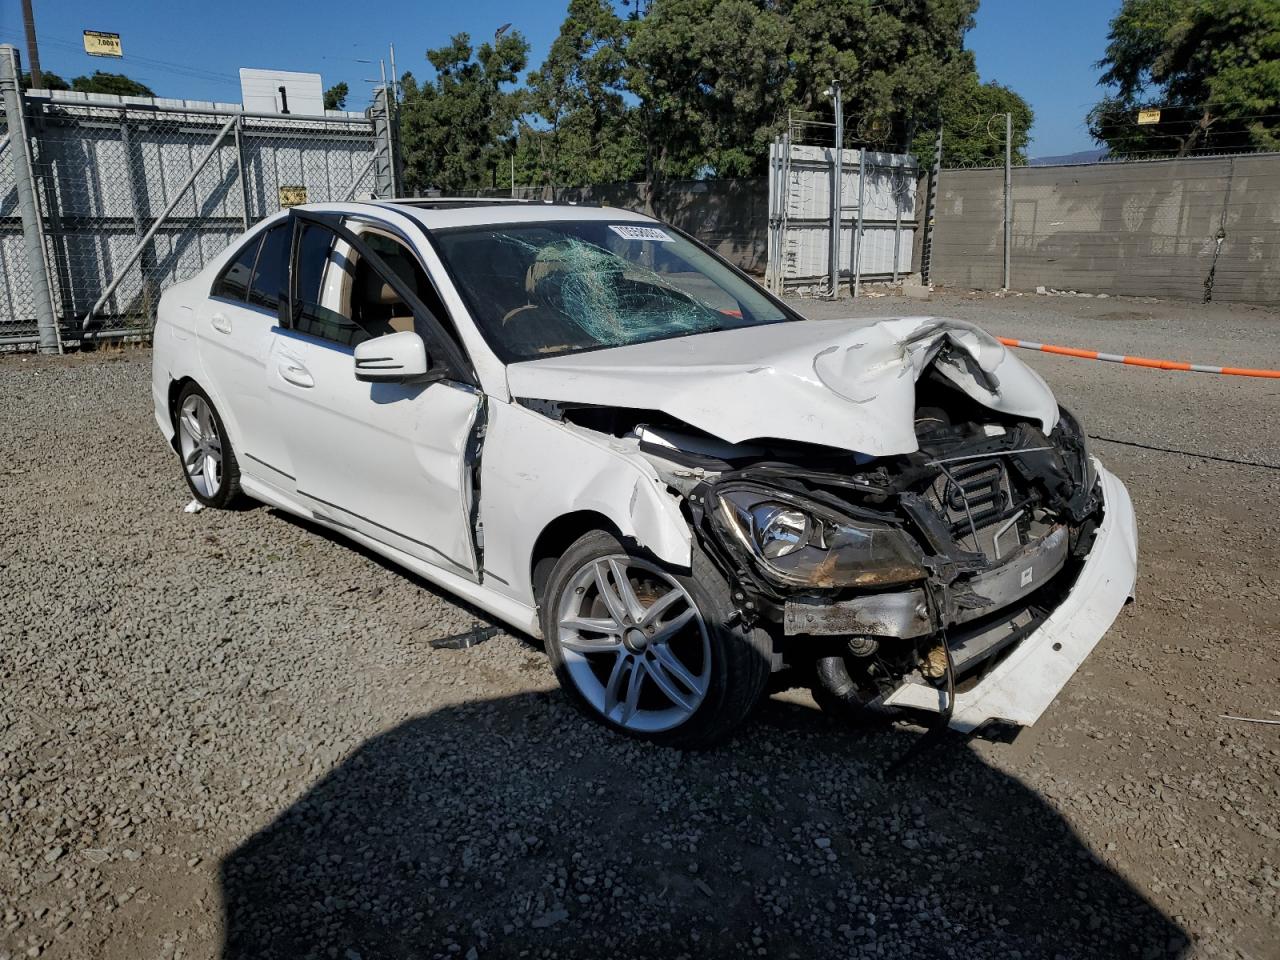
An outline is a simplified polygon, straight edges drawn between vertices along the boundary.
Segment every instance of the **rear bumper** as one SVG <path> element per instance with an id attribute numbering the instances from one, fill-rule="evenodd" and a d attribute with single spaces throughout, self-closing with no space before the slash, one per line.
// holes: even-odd
<path id="1" fill-rule="evenodd" d="M 1136 520 L 1128 493 L 1121 481 L 1095 462 L 1102 487 L 1104 518 L 1071 592 L 1039 627 L 1026 636 L 975 686 L 956 695 L 949 726 L 962 732 L 972 731 L 988 721 L 998 720 L 1026 726 L 1037 720 L 1107 631 L 1133 592 L 1136 579 Z M 885 705 L 941 712 L 945 704 L 945 693 L 922 681 L 909 679 L 882 699 Z"/>

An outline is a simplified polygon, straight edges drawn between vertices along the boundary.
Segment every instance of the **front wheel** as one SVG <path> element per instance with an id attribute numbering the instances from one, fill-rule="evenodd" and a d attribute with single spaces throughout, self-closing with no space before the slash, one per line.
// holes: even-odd
<path id="1" fill-rule="evenodd" d="M 180 393 L 175 406 L 175 423 L 179 453 L 188 485 L 195 498 L 204 505 L 221 508 L 233 507 L 240 494 L 238 465 L 221 418 L 207 394 L 194 383 L 188 383 Z"/>
<path id="2" fill-rule="evenodd" d="M 600 530 L 584 535 L 560 558 L 551 574 L 540 605 L 543 630 L 556 676 L 571 700 L 588 715 L 627 735 L 682 748 L 706 747 L 727 736 L 761 702 L 770 672 L 770 639 L 763 631 L 730 625 L 734 619 L 728 588 L 720 574 L 695 545 L 692 571 L 673 570 Z"/>

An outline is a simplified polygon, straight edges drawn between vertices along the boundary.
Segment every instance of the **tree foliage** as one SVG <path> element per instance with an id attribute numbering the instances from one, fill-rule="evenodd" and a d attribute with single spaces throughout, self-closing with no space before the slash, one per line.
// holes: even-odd
<path id="1" fill-rule="evenodd" d="M 1090 134 L 1117 156 L 1154 152 L 1183 156 L 1199 151 L 1280 148 L 1280 4 L 1274 0 L 1126 0 L 1112 23 L 1099 81 L 1111 90 L 1089 113 Z M 1144 107 L 1160 109 L 1160 122 L 1138 125 L 1136 114 Z"/>
<path id="2" fill-rule="evenodd" d="M 943 138 L 943 164 L 948 165 L 983 165 L 1003 162 L 1005 129 L 1003 114 L 1010 113 L 1012 126 L 1012 159 L 1015 164 L 1026 164 L 1030 130 L 1034 117 L 1031 106 L 1013 90 L 996 82 L 981 83 L 975 72 L 970 72 L 943 93 L 941 103 Z M 937 127 L 918 131 L 911 150 L 925 163 L 932 163 Z"/>
<path id="3" fill-rule="evenodd" d="M 827 120 L 832 112 L 828 88 L 839 79 L 846 122 L 846 145 L 899 151 L 911 148 L 921 130 L 935 128 L 940 115 L 956 128 L 948 134 L 948 154 L 958 160 L 979 160 L 1004 150 L 986 134 L 987 115 L 1014 112 L 1018 153 L 1023 154 L 1032 115 L 1026 103 L 1005 87 L 980 83 L 962 39 L 972 24 L 978 0 L 639 0 L 622 17 L 612 0 L 570 0 L 565 19 L 544 63 L 527 75 L 525 87 L 516 87 L 529 47 L 516 32 L 474 50 L 465 34 L 426 55 L 436 74 L 421 86 L 407 74 L 401 116 L 406 172 L 411 186 L 460 190 L 505 184 L 508 163 L 522 184 L 576 185 L 634 179 L 756 176 L 766 169 L 769 143 L 787 127 L 791 112 Z M 830 128 L 812 127 L 810 142 L 829 142 Z"/>
<path id="4" fill-rule="evenodd" d="M 606 0 L 571 0 L 566 18 L 544 64 L 528 76 L 528 90 L 522 106 L 526 116 L 516 154 L 525 181 L 570 186 L 632 179 L 641 173 L 638 135 L 627 107 L 624 78 L 630 30 Z"/>
<path id="5" fill-rule="evenodd" d="M 325 110 L 343 110 L 346 106 L 346 101 L 349 94 L 349 86 L 344 82 L 340 82 L 324 90 L 323 97 Z"/>
<path id="6" fill-rule="evenodd" d="M 46 70 L 41 70 L 41 89 L 52 90 L 70 90 L 70 84 L 62 77 Z M 23 70 L 20 77 L 20 85 L 23 90 L 31 89 L 31 73 Z"/>
<path id="7" fill-rule="evenodd" d="M 76 77 L 69 83 L 59 75 L 41 70 L 41 89 L 56 90 L 72 90 L 83 93 L 154 97 L 154 91 L 144 84 L 125 75 L 100 71 L 95 71 L 92 75 Z M 20 83 L 24 90 L 30 88 L 31 77 L 29 72 L 22 72 Z"/>
<path id="8" fill-rule="evenodd" d="M 419 85 L 411 72 L 402 77 L 403 97 L 400 113 L 402 151 L 406 183 L 411 190 L 436 187 L 452 193 L 497 185 L 497 171 L 514 146 L 514 125 L 525 97 L 524 93 L 502 89 L 516 82 L 527 61 L 528 43 L 517 30 L 474 48 L 467 33 L 455 35 L 447 46 L 427 51 L 427 59 L 435 71 L 435 80 Z"/>
<path id="9" fill-rule="evenodd" d="M 81 76 L 71 80 L 71 89 L 79 92 L 131 96 L 155 97 L 154 91 L 144 84 L 121 74 L 96 71 L 90 76 Z"/>

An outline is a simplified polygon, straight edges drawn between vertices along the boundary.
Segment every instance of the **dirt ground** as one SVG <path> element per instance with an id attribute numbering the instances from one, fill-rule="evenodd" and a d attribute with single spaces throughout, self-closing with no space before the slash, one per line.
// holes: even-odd
<path id="1" fill-rule="evenodd" d="M 0 958 L 486 957 L 1280 957 L 1280 726 L 1229 718 L 1280 719 L 1280 386 L 1274 381 L 1159 372 L 1024 353 L 1095 437 L 1094 450 L 1130 487 L 1139 516 L 1141 567 L 1137 602 L 1128 608 L 1039 723 L 1011 743 L 944 741 L 894 777 L 885 771 L 919 735 L 918 728 L 853 729 L 820 715 L 804 692 L 782 692 L 726 747 L 686 755 L 626 742 L 583 720 L 562 700 L 538 645 L 503 631 L 468 649 L 435 649 L 430 641 L 491 626 L 481 615 L 369 555 L 265 507 L 189 514 L 179 465 L 150 420 L 148 351 L 139 348 L 63 358 L 2 357 L 0 368 Z M 1270 309 L 1068 297 L 955 295 L 920 302 L 895 296 L 798 305 L 811 316 L 938 314 L 976 320 L 998 334 L 1119 352 L 1240 366 L 1280 367 L 1280 312 Z"/>

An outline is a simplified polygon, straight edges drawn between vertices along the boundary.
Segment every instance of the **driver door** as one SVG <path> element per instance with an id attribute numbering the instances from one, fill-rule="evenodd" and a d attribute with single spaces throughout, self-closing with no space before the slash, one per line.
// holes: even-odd
<path id="1" fill-rule="evenodd" d="M 289 449 L 299 500 L 321 520 L 355 532 L 451 572 L 476 579 L 478 569 L 471 524 L 473 501 L 470 455 L 472 432 L 484 397 L 471 382 L 464 357 L 429 304 L 442 313 L 444 309 L 415 253 L 391 229 L 375 222 L 295 211 L 290 289 L 273 336 L 266 370 L 272 413 Z M 405 329 L 418 332 L 426 343 L 431 373 L 417 382 L 369 383 L 355 379 L 353 352 L 358 343 Z"/>

